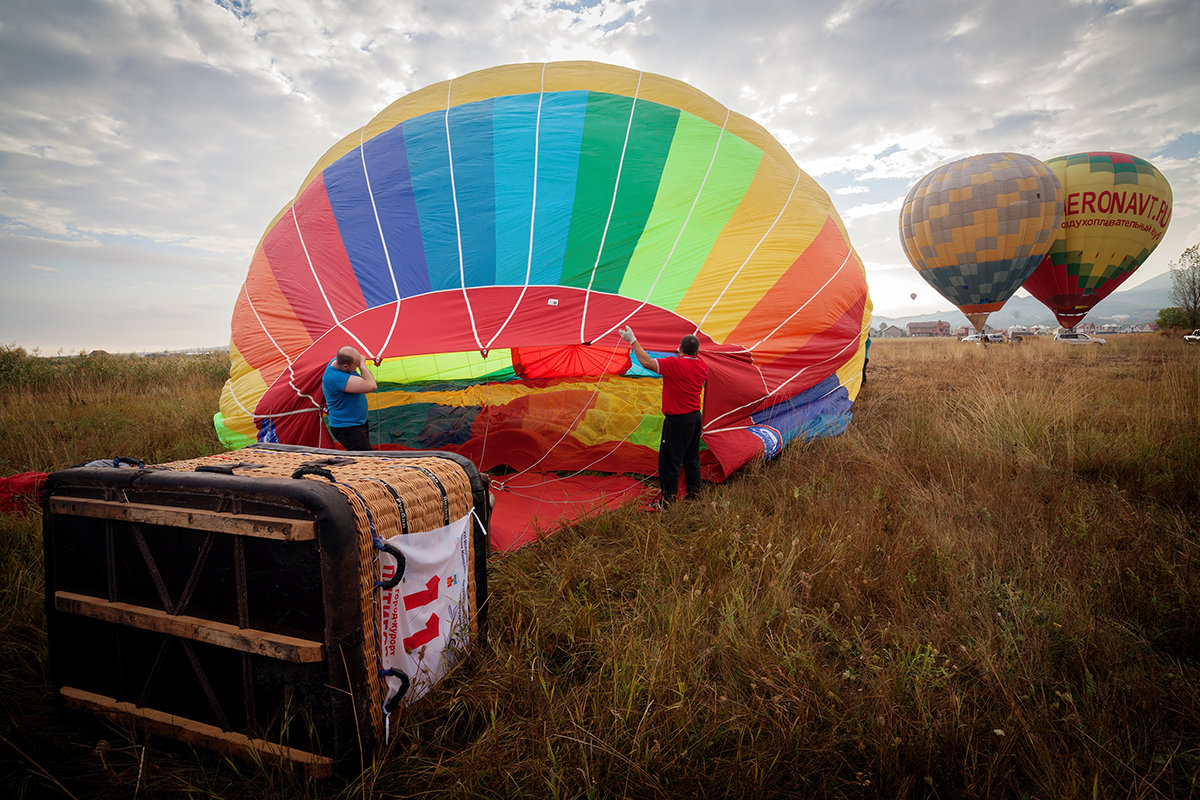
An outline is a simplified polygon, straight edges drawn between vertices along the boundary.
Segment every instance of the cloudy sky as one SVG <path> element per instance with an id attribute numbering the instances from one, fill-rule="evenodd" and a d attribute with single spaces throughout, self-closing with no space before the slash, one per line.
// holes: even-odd
<path id="1" fill-rule="evenodd" d="M 514 62 L 586 59 L 614 63 L 682 79 L 765 126 L 831 195 L 867 268 L 876 313 L 892 317 L 951 308 L 907 264 L 897 237 L 898 210 L 910 185 L 936 166 L 979 152 L 1014 151 L 1045 159 L 1083 150 L 1116 150 L 1148 158 L 1166 175 L 1174 191 L 1174 219 L 1162 243 L 1127 286 L 1162 274 L 1185 248 L 1200 241 L 1200 3 L 1195 0 L 845 0 L 841 2 L 758 0 L 123 0 L 3 0 L 0 23 L 0 344 L 54 352 L 169 349 L 227 345 L 233 304 L 259 237 L 323 152 L 392 101 L 423 86 L 485 67 Z"/>

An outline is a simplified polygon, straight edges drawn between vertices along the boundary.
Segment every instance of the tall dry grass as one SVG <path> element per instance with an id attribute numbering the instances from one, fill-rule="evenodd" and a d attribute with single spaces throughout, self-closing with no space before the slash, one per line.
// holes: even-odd
<path id="1" fill-rule="evenodd" d="M 392 744 L 358 775 L 311 784 L 285 772 L 142 749 L 139 740 L 104 734 L 113 747 L 97 756 L 95 730 L 65 729 L 46 710 L 35 624 L 26 622 L 29 656 L 4 668 L 36 695 L 24 709 L 65 739 L 40 734 L 8 705 L 4 737 L 21 741 L 28 754 L 12 757 L 20 786 L 54 790 L 51 777 L 79 796 L 230 797 L 916 797 L 1200 797 L 1200 529 L 1200 350 L 1175 340 L 1129 336 L 1102 348 L 1072 348 L 1040 340 L 986 347 L 949 341 L 879 341 L 872 345 L 869 378 L 842 437 L 790 446 L 777 461 L 748 468 L 701 499 L 656 516 L 628 508 L 591 519 L 491 563 L 491 638 L 441 688 L 397 722 Z M 29 578 L 5 606 L 26 619 L 40 599 Z"/>
<path id="2" fill-rule="evenodd" d="M 47 358 L 32 355 L 17 347 L 0 345 L 0 476 L 27 471 L 53 471 L 91 460 L 121 456 L 157 463 L 221 451 L 212 421 L 220 391 L 229 369 L 228 354 L 142 356 L 114 355 L 100 351 L 65 357 Z"/>

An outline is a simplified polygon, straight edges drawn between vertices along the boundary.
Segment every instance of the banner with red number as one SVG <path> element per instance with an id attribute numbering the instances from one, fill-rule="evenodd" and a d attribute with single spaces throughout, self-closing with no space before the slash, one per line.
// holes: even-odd
<path id="1" fill-rule="evenodd" d="M 409 686 L 401 701 L 408 704 L 420 698 L 452 667 L 454 654 L 466 652 L 470 627 L 470 605 L 471 577 L 470 550 L 471 518 L 469 514 L 443 527 L 427 532 L 401 534 L 387 540 L 404 554 L 405 561 L 403 577 L 395 587 L 381 592 L 381 614 L 380 647 L 382 668 L 402 671 L 409 677 Z M 396 560 L 385 553 L 380 553 L 381 580 L 387 581 L 395 574 Z M 402 678 L 388 675 L 387 703 L 403 686 Z"/>

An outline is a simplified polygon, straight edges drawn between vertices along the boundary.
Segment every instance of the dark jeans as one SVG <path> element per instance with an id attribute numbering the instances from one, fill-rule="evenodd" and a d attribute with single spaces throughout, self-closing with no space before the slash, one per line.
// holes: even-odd
<path id="1" fill-rule="evenodd" d="M 701 439 L 702 417 L 701 412 L 697 411 L 686 414 L 665 415 L 659 452 L 659 470 L 662 498 L 665 503 L 674 502 L 678 489 L 681 466 L 685 477 L 688 497 L 694 496 L 701 491 L 701 470 L 699 448 Z"/>
<path id="2" fill-rule="evenodd" d="M 346 427 L 330 427 L 329 429 L 334 438 L 349 451 L 367 451 L 371 449 L 367 423 Z"/>

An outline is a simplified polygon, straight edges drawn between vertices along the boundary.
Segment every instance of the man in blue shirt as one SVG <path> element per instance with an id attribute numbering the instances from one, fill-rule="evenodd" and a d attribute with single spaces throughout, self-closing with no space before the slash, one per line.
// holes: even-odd
<path id="1" fill-rule="evenodd" d="M 339 350 L 336 357 L 326 367 L 322 381 L 322 387 L 327 407 L 330 430 L 335 439 L 349 451 L 365 451 L 371 449 L 367 424 L 367 401 L 366 394 L 377 389 L 377 383 L 373 374 L 363 367 L 363 356 L 351 346 L 345 346 Z"/>

